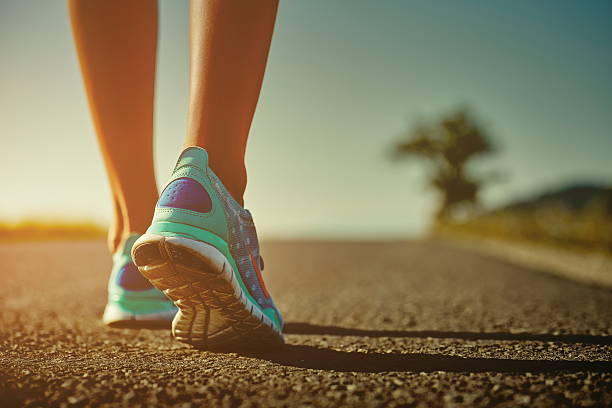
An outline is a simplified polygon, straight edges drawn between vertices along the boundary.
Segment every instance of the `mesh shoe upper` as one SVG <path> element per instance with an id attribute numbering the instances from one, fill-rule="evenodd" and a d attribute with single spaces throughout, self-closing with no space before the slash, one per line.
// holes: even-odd
<path id="1" fill-rule="evenodd" d="M 262 264 L 258 239 L 254 223 L 250 212 L 239 205 L 227 191 L 219 179 L 211 170 L 210 175 L 212 180 L 213 186 L 221 198 L 226 211 L 229 230 L 229 241 L 230 251 L 237 265 L 242 278 L 251 294 L 262 308 L 276 308 L 266 288 L 261 275 Z"/>

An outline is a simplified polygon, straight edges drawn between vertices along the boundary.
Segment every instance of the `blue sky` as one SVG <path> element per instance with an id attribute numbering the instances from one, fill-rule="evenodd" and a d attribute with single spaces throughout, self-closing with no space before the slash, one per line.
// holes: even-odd
<path id="1" fill-rule="evenodd" d="M 435 117 L 458 106 L 467 104 L 479 116 L 499 147 L 499 154 L 476 164 L 476 171 L 501 170 L 508 179 L 483 191 L 484 203 L 492 206 L 576 181 L 612 182 L 612 28 L 612 3 L 605 1 L 311 1 L 281 1 L 266 77 L 247 151 L 249 180 L 245 204 L 253 211 L 263 237 L 337 236 L 384 237 L 423 233 L 435 209 L 436 196 L 425 188 L 423 168 L 417 163 L 393 164 L 386 153 L 402 132 L 418 120 Z M 90 219 L 106 223 L 110 212 L 109 193 L 87 108 L 70 33 L 65 1 L 0 0 L 0 141 L 3 193 L 0 199 L 0 219 L 16 219 L 36 216 Z M 158 184 L 163 184 L 177 156 L 184 135 L 187 106 L 187 1 L 161 1 L 156 112 L 156 149 Z"/>

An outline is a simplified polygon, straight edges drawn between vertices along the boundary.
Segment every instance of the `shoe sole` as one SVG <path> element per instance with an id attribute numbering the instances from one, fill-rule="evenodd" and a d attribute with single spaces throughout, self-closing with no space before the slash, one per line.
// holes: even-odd
<path id="1" fill-rule="evenodd" d="M 142 274 L 157 288 L 173 301 L 179 310 L 172 323 L 172 332 L 175 339 L 202 349 L 217 350 L 233 350 L 242 349 L 267 350 L 280 348 L 284 343 L 281 331 L 247 296 L 238 282 L 233 268 L 227 258 L 212 245 L 186 237 L 145 234 L 136 241 L 132 250 L 132 258 Z"/>

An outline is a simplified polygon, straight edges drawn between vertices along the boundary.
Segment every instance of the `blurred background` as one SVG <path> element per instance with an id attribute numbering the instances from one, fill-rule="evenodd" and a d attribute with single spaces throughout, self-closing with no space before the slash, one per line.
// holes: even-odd
<path id="1" fill-rule="evenodd" d="M 612 25 L 612 3 L 606 0 L 574 1 L 326 1 L 281 1 L 266 76 L 247 150 L 249 181 L 245 205 L 254 212 L 262 238 L 389 239 L 420 237 L 430 234 L 494 237 L 608 253 L 612 247 Z M 0 0 L 0 170 L 3 191 L 0 195 L 0 237 L 7 239 L 50 235 L 75 236 L 102 235 L 111 215 L 110 195 L 87 106 L 69 26 L 66 2 L 58 0 Z M 186 132 L 188 51 L 187 1 L 161 0 L 156 107 L 156 151 L 158 183 L 161 187 L 172 169 Z"/>

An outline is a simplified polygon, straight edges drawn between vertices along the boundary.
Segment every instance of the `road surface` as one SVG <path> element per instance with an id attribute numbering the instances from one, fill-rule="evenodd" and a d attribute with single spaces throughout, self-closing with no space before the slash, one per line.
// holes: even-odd
<path id="1" fill-rule="evenodd" d="M 133 330 L 105 328 L 99 321 L 105 302 L 105 283 L 111 264 L 103 242 L 88 241 L 2 244 L 0 253 L 0 407 L 54 405 L 74 406 L 99 405 L 268 407 L 283 406 L 451 406 L 612 406 L 612 291 L 585 286 L 452 247 L 422 242 L 366 243 L 267 243 L 263 247 L 268 285 L 286 319 L 286 346 L 283 352 L 251 355 L 221 354 L 198 351 L 172 340 L 168 330 Z"/>

